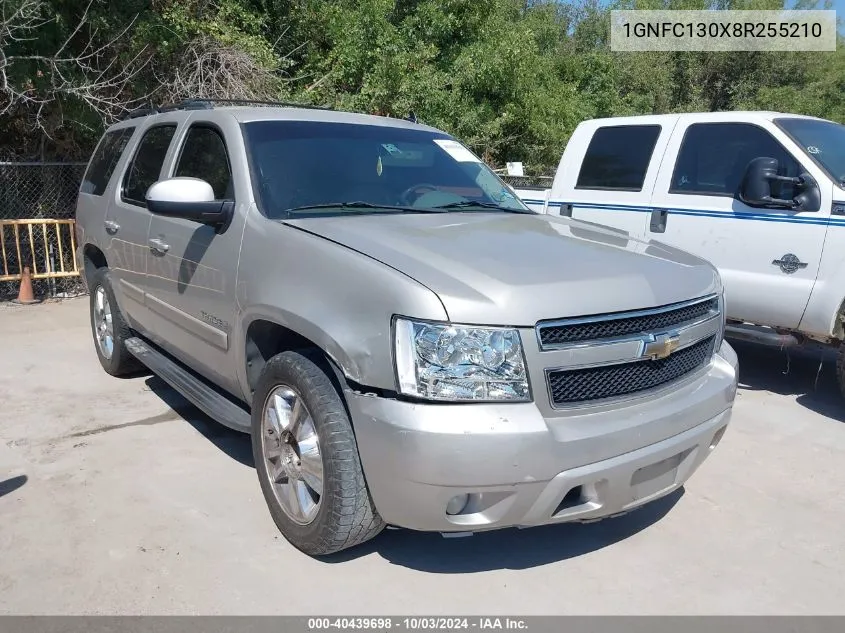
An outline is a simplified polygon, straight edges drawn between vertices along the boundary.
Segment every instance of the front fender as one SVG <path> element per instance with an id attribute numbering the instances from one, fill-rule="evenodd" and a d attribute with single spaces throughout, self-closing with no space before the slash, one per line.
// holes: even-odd
<path id="1" fill-rule="evenodd" d="M 259 318 L 278 324 L 310 340 L 330 357 L 349 380 L 367 387 L 390 390 L 395 389 L 391 326 L 392 317 L 399 313 L 430 320 L 445 320 L 447 315 L 442 303 L 434 292 L 406 275 L 363 254 L 325 239 L 253 214 L 244 236 L 237 285 L 238 316 L 234 330 L 239 380 L 248 399 L 251 394 L 246 365 L 246 339 L 249 326 Z"/>

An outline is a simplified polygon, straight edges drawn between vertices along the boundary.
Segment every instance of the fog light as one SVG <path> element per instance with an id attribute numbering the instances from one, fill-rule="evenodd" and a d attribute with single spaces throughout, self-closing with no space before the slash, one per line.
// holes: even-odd
<path id="1" fill-rule="evenodd" d="M 446 509 L 446 515 L 455 515 L 460 514 L 467 504 L 469 499 L 469 494 L 461 494 L 453 497 L 448 503 Z"/>

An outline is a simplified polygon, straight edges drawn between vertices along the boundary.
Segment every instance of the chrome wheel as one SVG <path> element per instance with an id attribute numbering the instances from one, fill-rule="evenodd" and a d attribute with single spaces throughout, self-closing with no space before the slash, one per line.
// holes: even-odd
<path id="1" fill-rule="evenodd" d="M 287 516 L 299 525 L 307 525 L 313 521 L 319 509 L 323 490 L 323 460 L 319 445 L 319 440 L 314 422 L 301 396 L 291 387 L 280 385 L 273 389 L 265 401 L 262 420 L 262 451 L 274 496 Z"/>
<path id="2" fill-rule="evenodd" d="M 114 349 L 114 333 L 111 306 L 104 287 L 101 285 L 96 288 L 95 296 L 94 322 L 97 344 L 99 349 L 104 358 L 111 359 Z"/>

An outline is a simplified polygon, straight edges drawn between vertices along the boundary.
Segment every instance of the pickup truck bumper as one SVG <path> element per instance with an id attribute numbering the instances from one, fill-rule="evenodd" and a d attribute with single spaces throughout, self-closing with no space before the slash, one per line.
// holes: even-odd
<path id="1" fill-rule="evenodd" d="M 502 404 L 419 404 L 347 392 L 364 473 L 376 509 L 389 525 L 424 531 L 459 532 L 593 520 L 620 514 L 666 495 L 683 485 L 719 442 L 729 422 L 737 385 L 738 361 L 732 348 L 724 342 L 706 374 L 695 382 L 654 399 L 610 409 L 544 417 L 536 403 Z"/>

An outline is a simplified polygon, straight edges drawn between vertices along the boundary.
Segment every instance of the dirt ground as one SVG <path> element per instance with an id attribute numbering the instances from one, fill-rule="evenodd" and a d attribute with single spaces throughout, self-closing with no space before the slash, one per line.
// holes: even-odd
<path id="1" fill-rule="evenodd" d="M 155 377 L 110 378 L 96 361 L 88 321 L 87 297 L 32 306 L 0 304 L 0 614 L 444 614 L 845 614 L 845 494 L 845 401 L 838 395 L 829 358 L 740 346 L 741 385 L 732 425 L 719 447 L 680 493 L 625 517 L 594 524 L 500 531 L 457 540 L 404 531 L 386 531 L 375 541 L 326 561 L 312 560 L 297 552 L 277 533 L 260 494 L 247 438 L 213 423 Z"/>

